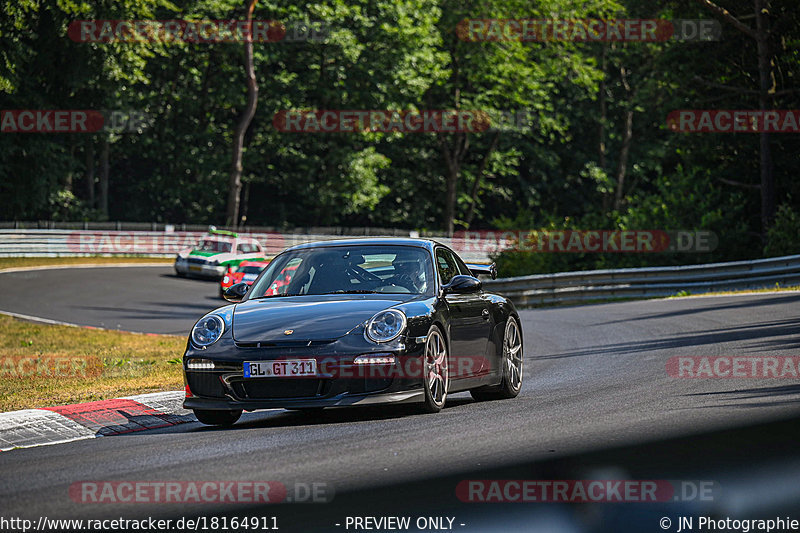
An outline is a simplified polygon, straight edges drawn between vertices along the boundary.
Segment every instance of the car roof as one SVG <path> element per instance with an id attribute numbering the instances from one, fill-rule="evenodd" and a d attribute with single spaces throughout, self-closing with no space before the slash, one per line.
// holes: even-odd
<path id="1" fill-rule="evenodd" d="M 239 263 L 239 266 L 267 266 L 269 263 L 269 261 L 243 261 Z"/>
<path id="2" fill-rule="evenodd" d="M 361 245 L 395 245 L 410 246 L 422 248 L 432 251 L 439 243 L 430 239 L 387 237 L 365 237 L 363 238 L 356 238 L 309 242 L 293 246 L 287 249 L 287 251 L 324 247 Z"/>

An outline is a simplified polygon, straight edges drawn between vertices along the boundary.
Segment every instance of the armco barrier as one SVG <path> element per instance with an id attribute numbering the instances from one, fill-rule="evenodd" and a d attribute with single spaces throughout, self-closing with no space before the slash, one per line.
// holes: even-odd
<path id="1" fill-rule="evenodd" d="M 486 288 L 509 297 L 519 307 L 560 303 L 577 303 L 594 300 L 659 297 L 672 295 L 685 291 L 693 294 L 723 290 L 737 290 L 800 285 L 800 255 L 768 259 L 688 266 L 588 271 L 538 275 L 484 281 Z M 145 255 L 171 257 L 181 250 L 192 247 L 207 231 L 192 226 L 192 231 L 155 231 L 99 229 L 0 229 L 0 257 L 27 256 Z M 243 233 L 259 240 L 265 247 L 268 255 L 275 255 L 287 247 L 306 242 L 368 236 L 363 233 L 290 233 L 265 231 Z M 468 262 L 489 263 L 486 252 L 477 251 L 459 254 Z M 407 232 L 383 230 L 377 235 L 392 236 L 407 236 Z M 451 238 L 432 237 L 443 244 L 452 245 Z"/>
<path id="2" fill-rule="evenodd" d="M 18 256 L 29 257 L 107 255 L 117 255 L 121 256 L 138 255 L 172 257 L 180 251 L 194 246 L 208 232 L 203 231 L 154 231 L 103 229 L 88 230 L 78 229 L 0 229 L 0 257 Z M 291 246 L 307 242 L 370 236 L 409 236 L 408 232 L 381 232 L 376 235 L 357 234 L 299 233 L 261 231 L 257 232 L 242 232 L 241 235 L 257 239 L 266 248 L 266 255 L 272 256 Z M 466 261 L 485 262 L 490 261 L 485 252 L 477 251 L 461 255 Z M 447 246 L 451 243 L 451 238 L 433 237 Z"/>
<path id="3" fill-rule="evenodd" d="M 770 288 L 778 284 L 783 287 L 800 285 L 800 255 L 757 260 L 687 266 L 587 271 L 537 275 L 484 281 L 486 288 L 510 298 L 519 308 L 547 304 L 578 303 L 595 300 L 660 297 L 674 295 L 684 291 L 695 294 L 717 291 Z"/>

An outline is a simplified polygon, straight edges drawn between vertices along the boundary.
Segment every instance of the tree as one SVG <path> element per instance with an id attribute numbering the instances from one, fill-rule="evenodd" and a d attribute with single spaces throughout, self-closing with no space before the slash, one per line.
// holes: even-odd
<path id="1" fill-rule="evenodd" d="M 763 111 L 769 109 L 770 96 L 775 92 L 774 81 L 774 75 L 771 70 L 772 61 L 769 45 L 770 35 L 769 20 L 770 0 L 753 0 L 754 16 L 756 23 L 755 30 L 742 22 L 728 11 L 710 0 L 696 0 L 700 5 L 721 18 L 727 23 L 755 41 L 757 45 L 757 57 L 759 84 L 758 91 L 759 109 Z M 760 184 L 761 206 L 761 231 L 763 239 L 766 243 L 769 229 L 775 216 L 775 192 L 773 162 L 770 144 L 770 134 L 763 130 L 759 133 L 760 149 Z"/>
<path id="2" fill-rule="evenodd" d="M 258 86 L 255 72 L 253 56 L 253 43 L 252 38 L 245 39 L 244 49 L 247 91 L 248 96 L 246 107 L 239 120 L 234 131 L 232 163 L 230 173 L 226 219 L 228 226 L 237 227 L 239 223 L 239 214 L 242 185 L 242 154 L 245 134 L 256 112 L 258 93 Z M 248 24 L 252 24 L 253 14 L 257 0 L 245 0 L 248 6 L 246 19 Z"/>

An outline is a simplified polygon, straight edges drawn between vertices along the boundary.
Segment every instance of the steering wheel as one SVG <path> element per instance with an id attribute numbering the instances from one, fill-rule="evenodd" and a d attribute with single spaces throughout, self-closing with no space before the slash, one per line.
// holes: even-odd
<path id="1" fill-rule="evenodd" d="M 361 267 L 356 265 L 352 265 L 345 271 L 351 273 L 362 282 L 374 282 L 383 283 L 380 277 L 367 271 Z"/>
<path id="2" fill-rule="evenodd" d="M 419 289 L 411 276 L 407 274 L 400 274 L 392 277 L 391 284 L 397 286 L 403 287 L 411 292 L 419 292 Z"/>

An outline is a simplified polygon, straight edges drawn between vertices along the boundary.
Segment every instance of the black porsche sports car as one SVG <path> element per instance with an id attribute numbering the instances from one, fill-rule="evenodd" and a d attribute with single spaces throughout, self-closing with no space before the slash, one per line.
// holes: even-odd
<path id="1" fill-rule="evenodd" d="M 216 425 L 232 425 L 245 409 L 282 408 L 302 410 L 381 403 L 417 403 L 425 412 L 439 412 L 450 392 L 469 391 L 476 400 L 514 398 L 522 385 L 523 341 L 520 319 L 512 303 L 504 297 L 483 291 L 479 275 L 497 276 L 494 265 L 467 265 L 448 247 L 427 239 L 376 238 L 318 242 L 291 247 L 276 257 L 249 288 L 244 282 L 228 287 L 224 297 L 234 303 L 217 309 L 201 318 L 192 329 L 183 360 L 186 385 L 185 408 L 193 410 L 200 422 Z"/>

